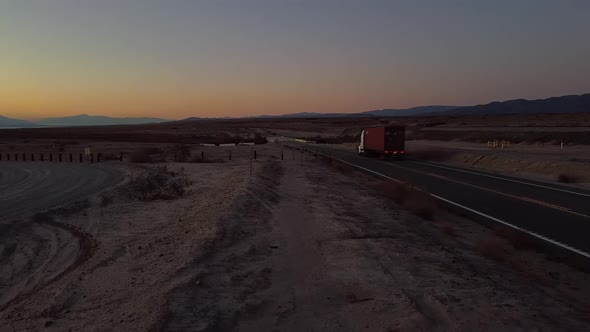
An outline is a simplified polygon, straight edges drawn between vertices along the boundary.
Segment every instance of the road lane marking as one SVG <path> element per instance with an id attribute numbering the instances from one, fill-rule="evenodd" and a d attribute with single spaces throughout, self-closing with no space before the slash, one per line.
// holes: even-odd
<path id="1" fill-rule="evenodd" d="M 565 249 L 589 259 L 590 259 L 590 254 L 571 246 L 540 234 L 512 224 L 497 218 L 471 208 L 437 195 L 426 192 L 426 193 L 435 198 L 442 201 L 488 219 L 525 233 L 539 239 L 550 243 L 563 249 Z M 343 160 L 339 158 L 335 158 L 322 152 L 316 151 L 315 152 L 324 156 L 333 158 L 339 161 L 357 168 L 362 169 L 376 175 L 400 183 L 404 183 L 401 181 L 390 177 L 386 175 L 366 168 Z"/>
<path id="2" fill-rule="evenodd" d="M 486 177 L 507 181 L 516 183 L 548 189 L 562 192 L 586 197 L 590 197 L 590 194 L 588 194 L 548 186 L 511 179 L 492 175 L 475 172 L 451 167 L 448 167 L 434 163 L 417 161 L 412 160 L 411 162 L 433 167 L 436 167 L 449 170 Z"/>
<path id="3" fill-rule="evenodd" d="M 574 211 L 568 208 L 553 204 L 542 201 L 537 200 L 522 196 L 518 196 L 480 186 L 474 184 L 468 183 L 453 179 L 448 178 L 431 173 L 412 169 L 403 167 L 396 165 L 387 163 L 389 166 L 405 170 L 407 170 L 439 178 L 452 182 L 482 190 L 494 193 L 494 194 L 503 195 L 511 198 L 525 201 L 531 203 L 558 210 L 567 213 L 590 219 L 590 216 Z"/>

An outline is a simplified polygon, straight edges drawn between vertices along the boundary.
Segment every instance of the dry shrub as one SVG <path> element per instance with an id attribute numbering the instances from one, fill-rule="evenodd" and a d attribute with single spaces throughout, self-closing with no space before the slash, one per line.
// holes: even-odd
<path id="1" fill-rule="evenodd" d="M 536 247 L 535 243 L 531 240 L 529 236 L 517 230 L 512 229 L 508 227 L 502 226 L 498 226 L 495 230 L 496 235 L 507 240 L 511 243 L 514 248 L 519 249 L 535 249 Z"/>
<path id="2" fill-rule="evenodd" d="M 508 257 L 508 253 L 504 247 L 503 243 L 497 239 L 485 239 L 478 242 L 476 246 L 478 251 L 483 255 L 492 259 L 496 261 L 502 262 L 506 261 Z"/>
<path id="3" fill-rule="evenodd" d="M 558 182 L 565 183 L 577 183 L 578 181 L 579 180 L 575 177 L 567 174 L 562 173 L 558 175 L 557 180 Z"/>
<path id="4" fill-rule="evenodd" d="M 440 229 L 447 235 L 455 237 L 456 235 L 456 231 L 454 227 L 450 223 L 446 222 L 441 222 L 439 225 Z"/>
<path id="5" fill-rule="evenodd" d="M 428 150 L 420 150 L 412 151 L 410 155 L 412 157 L 418 159 L 436 161 L 443 161 L 448 160 L 456 154 L 456 152 L 448 150 L 440 149 L 430 149 Z"/>
<path id="6" fill-rule="evenodd" d="M 379 184 L 376 188 L 379 193 L 392 200 L 414 214 L 426 220 L 433 220 L 437 207 L 436 203 L 430 195 L 413 187 L 412 185 L 389 182 Z"/>
<path id="7" fill-rule="evenodd" d="M 412 189 L 408 194 L 402 204 L 408 210 L 420 217 L 427 220 L 433 220 L 435 212 L 437 208 L 436 204 L 430 195 L 418 190 Z"/>
<path id="8" fill-rule="evenodd" d="M 164 152 L 161 149 L 152 147 L 153 148 L 143 148 L 132 153 L 130 157 L 130 161 L 134 163 L 149 163 L 154 162 L 154 161 L 159 158 L 155 158 L 156 155 L 160 155 Z"/>
<path id="9" fill-rule="evenodd" d="M 183 170 L 177 172 L 169 170 L 167 166 L 163 166 L 149 170 L 145 173 L 131 180 L 129 186 L 131 196 L 144 201 L 150 201 L 160 199 L 173 199 L 181 196 L 186 193 L 186 187 L 191 185 L 191 183 L 186 177 Z"/>

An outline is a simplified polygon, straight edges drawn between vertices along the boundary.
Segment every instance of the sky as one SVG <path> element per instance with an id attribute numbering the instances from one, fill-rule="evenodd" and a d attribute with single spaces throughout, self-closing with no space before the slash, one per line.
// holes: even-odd
<path id="1" fill-rule="evenodd" d="M 469 105 L 520 98 L 533 99 L 590 92 L 590 0 L 503 0 L 487 1 L 465 0 L 233 0 L 0 0 L 0 115 L 28 119 L 86 113 L 114 116 L 145 116 L 178 119 L 194 116 L 205 117 L 241 116 L 303 112 L 357 112 L 387 108 L 402 108 L 424 105 Z"/>

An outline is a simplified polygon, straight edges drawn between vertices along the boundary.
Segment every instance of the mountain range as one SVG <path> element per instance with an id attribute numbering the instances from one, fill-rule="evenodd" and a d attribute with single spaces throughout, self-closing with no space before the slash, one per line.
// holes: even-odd
<path id="1" fill-rule="evenodd" d="M 170 120 L 156 118 L 130 117 L 121 118 L 102 116 L 93 116 L 82 114 L 82 115 L 63 117 L 52 117 L 43 119 L 36 121 L 28 121 L 8 118 L 0 115 L 0 127 L 46 127 L 55 126 L 59 127 L 82 126 L 118 125 L 147 124 L 169 122 Z"/>
<path id="2" fill-rule="evenodd" d="M 280 115 L 268 115 L 254 116 L 248 118 L 317 118 L 340 117 L 384 117 L 407 116 L 427 116 L 440 115 L 444 116 L 465 115 L 490 115 L 513 114 L 556 113 L 590 112 L 590 94 L 583 94 L 532 100 L 518 99 L 472 106 L 422 106 L 405 109 L 388 109 L 374 110 L 357 113 L 319 113 L 305 112 Z M 8 118 L 0 115 L 0 127 L 66 126 L 122 125 L 160 123 L 172 121 L 158 118 L 142 118 L 138 117 L 120 118 L 101 116 L 92 116 L 83 114 L 75 116 L 46 118 L 38 121 L 28 121 Z M 208 120 L 205 118 L 191 117 L 180 121 L 185 122 L 201 120 Z"/>

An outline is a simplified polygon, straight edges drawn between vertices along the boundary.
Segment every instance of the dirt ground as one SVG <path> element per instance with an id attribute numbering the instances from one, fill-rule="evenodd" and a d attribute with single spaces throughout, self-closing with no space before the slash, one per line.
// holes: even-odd
<path id="1" fill-rule="evenodd" d="M 299 155 L 281 160 L 278 146 L 268 144 L 254 164 L 253 175 L 249 176 L 249 159 L 240 158 L 220 164 L 170 163 L 173 169 L 183 168 L 192 182 L 189 193 L 178 199 L 141 202 L 127 198 L 123 188 L 90 200 L 89 205 L 74 211 L 50 214 L 55 222 L 76 227 L 88 241 L 84 259 L 50 282 L 19 296 L 0 308 L 0 324 L 7 332 L 31 329 L 107 331 L 118 330 L 214 331 L 221 330 L 259 331 L 354 331 L 363 329 L 375 331 L 488 330 L 585 330 L 590 322 L 590 275 L 548 260 L 540 253 L 515 249 L 491 231 L 467 220 L 438 211 L 434 221 L 426 221 L 403 210 L 352 174 L 343 174 L 316 160 L 307 160 Z M 490 255 L 490 250 L 503 252 L 506 256 Z"/>

